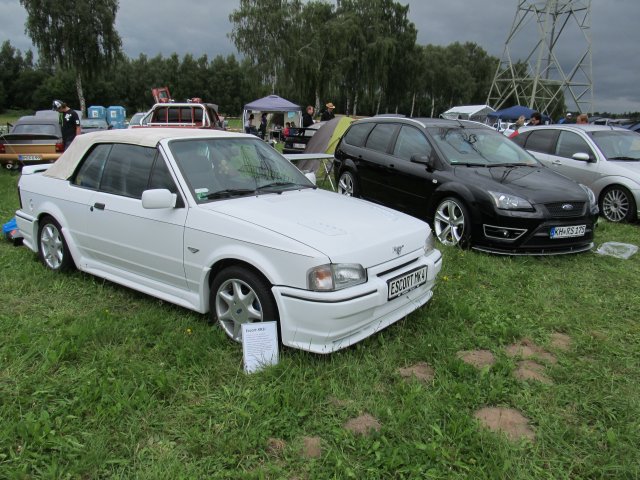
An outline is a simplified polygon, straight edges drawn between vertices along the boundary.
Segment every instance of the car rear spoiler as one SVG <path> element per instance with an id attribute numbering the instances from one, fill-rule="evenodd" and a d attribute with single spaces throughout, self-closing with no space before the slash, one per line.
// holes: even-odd
<path id="1" fill-rule="evenodd" d="M 2 135 L 2 138 L 8 143 L 17 143 L 21 141 L 36 140 L 58 140 L 62 138 L 57 135 L 53 134 L 46 134 L 24 133 L 11 133 Z"/>

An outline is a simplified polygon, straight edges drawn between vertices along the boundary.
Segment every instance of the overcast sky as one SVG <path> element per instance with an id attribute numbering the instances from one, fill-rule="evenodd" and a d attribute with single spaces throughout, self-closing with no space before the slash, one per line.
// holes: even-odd
<path id="1" fill-rule="evenodd" d="M 122 38 L 124 52 L 133 59 L 143 52 L 149 56 L 191 53 L 197 57 L 206 53 L 211 59 L 217 55 L 238 54 L 227 35 L 232 30 L 228 16 L 239 4 L 239 0 L 188 0 L 160 2 L 156 0 L 120 0 L 116 26 Z M 638 87 L 640 72 L 639 38 L 640 0 L 593 0 L 591 12 L 591 35 L 593 59 L 593 110 L 615 112 L 640 111 L 640 91 Z M 409 16 L 418 29 L 418 44 L 448 45 L 453 42 L 474 42 L 499 59 L 503 56 L 504 44 L 513 22 L 518 0 L 400 0 L 400 4 L 410 4 Z M 23 51 L 33 47 L 24 33 L 25 12 L 18 0 L 0 0 L 0 43 L 9 40 L 13 46 Z M 558 49 L 563 64 L 573 66 L 584 52 L 587 44 L 577 28 L 568 26 L 561 37 L 562 48 Z M 512 55 L 527 56 L 538 38 L 533 24 L 523 31 L 512 46 Z"/>

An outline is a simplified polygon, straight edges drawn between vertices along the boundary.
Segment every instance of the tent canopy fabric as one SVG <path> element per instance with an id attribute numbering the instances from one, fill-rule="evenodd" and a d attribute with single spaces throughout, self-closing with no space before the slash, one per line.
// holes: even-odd
<path id="1" fill-rule="evenodd" d="M 336 116 L 336 117 L 324 123 L 315 133 L 310 139 L 305 149 L 305 153 L 321 153 L 334 154 L 338 142 L 346 130 L 354 119 L 346 116 Z"/>
<path id="2" fill-rule="evenodd" d="M 449 119 L 463 119 L 468 120 L 483 121 L 487 116 L 496 111 L 488 105 L 466 105 L 464 106 L 457 106 L 450 109 L 441 114 L 441 117 Z"/>
<path id="3" fill-rule="evenodd" d="M 498 119 L 508 121 L 515 121 L 522 115 L 528 120 L 535 111 L 527 107 L 517 105 L 505 109 L 499 110 L 493 113 L 488 114 L 487 117 L 491 119 L 497 120 Z M 550 117 L 546 115 L 542 114 L 543 122 L 550 122 Z"/>
<path id="4" fill-rule="evenodd" d="M 262 112 L 291 112 L 300 111 L 303 109 L 298 105 L 293 103 L 277 95 L 271 95 L 255 100 L 245 105 L 243 110 L 254 110 Z"/>

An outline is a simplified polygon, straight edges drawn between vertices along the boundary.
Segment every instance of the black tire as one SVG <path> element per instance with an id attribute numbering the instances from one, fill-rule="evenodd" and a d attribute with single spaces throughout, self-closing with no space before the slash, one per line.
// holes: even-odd
<path id="1" fill-rule="evenodd" d="M 56 220 L 49 216 L 46 216 L 40 219 L 37 239 L 38 245 L 38 255 L 44 266 L 51 270 L 62 272 L 72 270 L 75 266 L 74 262 L 59 224 Z"/>
<path id="2" fill-rule="evenodd" d="M 471 241 L 471 218 L 467 208 L 464 203 L 459 198 L 453 197 L 446 197 L 439 202 L 434 213 L 433 226 L 433 230 L 436 237 L 443 245 L 457 246 L 461 248 L 466 248 L 470 247 Z"/>
<path id="3" fill-rule="evenodd" d="M 359 197 L 360 194 L 359 189 L 358 181 L 353 171 L 346 169 L 340 174 L 337 184 L 337 192 L 346 196 Z"/>
<path id="4" fill-rule="evenodd" d="M 278 321 L 279 319 L 277 307 L 269 285 L 259 274 L 241 266 L 232 266 L 224 269 L 217 274 L 212 283 L 210 293 L 210 314 L 212 321 L 219 323 L 225 333 L 233 340 L 237 342 L 242 342 L 242 323 L 252 323 L 266 321 Z"/>
<path id="5" fill-rule="evenodd" d="M 630 222 L 635 220 L 637 214 L 636 203 L 634 197 L 628 189 L 622 186 L 617 185 L 613 185 L 604 189 L 601 194 L 599 203 L 600 211 L 603 217 L 609 221 L 618 223 L 621 222 Z"/>

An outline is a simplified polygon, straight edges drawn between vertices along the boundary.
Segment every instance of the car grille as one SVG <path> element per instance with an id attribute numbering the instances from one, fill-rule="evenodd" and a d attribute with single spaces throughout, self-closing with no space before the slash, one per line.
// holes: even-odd
<path id="1" fill-rule="evenodd" d="M 553 203 L 543 204 L 551 216 L 555 218 L 564 218 L 579 217 L 584 215 L 585 202 L 557 202 Z"/>

